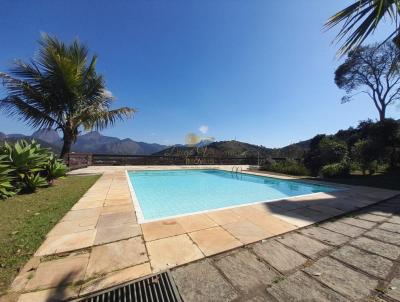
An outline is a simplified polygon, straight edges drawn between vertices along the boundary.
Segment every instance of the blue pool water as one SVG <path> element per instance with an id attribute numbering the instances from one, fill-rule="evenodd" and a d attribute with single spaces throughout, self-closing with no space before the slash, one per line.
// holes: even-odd
<path id="1" fill-rule="evenodd" d="M 315 185 L 282 179 L 216 170 L 185 170 L 151 171 L 132 171 L 128 172 L 131 183 L 139 203 L 145 220 L 151 220 L 215 209 L 241 205 L 263 201 L 281 199 L 293 196 L 322 192 L 328 192 L 336 190 L 332 187 Z"/>

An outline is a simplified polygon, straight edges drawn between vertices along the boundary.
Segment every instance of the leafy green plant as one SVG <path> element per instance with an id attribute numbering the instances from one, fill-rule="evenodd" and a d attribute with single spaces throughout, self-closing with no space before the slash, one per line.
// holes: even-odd
<path id="1" fill-rule="evenodd" d="M 9 164 L 6 160 L 7 157 L 4 155 L 0 155 L 0 199 L 4 199 L 12 196 L 16 194 L 16 191 L 12 183 L 13 178 L 12 178 L 11 174 L 14 170 L 10 168 Z"/>
<path id="2" fill-rule="evenodd" d="M 261 170 L 269 171 L 291 175 L 299 175 L 301 176 L 310 175 L 310 171 L 301 163 L 298 162 L 294 160 L 284 160 L 286 161 L 276 162 L 269 162 L 261 166 Z"/>
<path id="3" fill-rule="evenodd" d="M 26 192 L 32 192 L 36 191 L 37 188 L 42 187 L 48 186 L 49 184 L 45 178 L 41 176 L 40 177 L 40 173 L 27 173 L 29 174 L 25 174 L 22 179 L 23 183 L 23 190 Z"/>
<path id="4" fill-rule="evenodd" d="M 62 177 L 64 177 L 68 171 L 68 167 L 60 160 L 58 159 L 52 154 L 50 157 L 48 162 L 45 168 L 46 177 L 49 182 L 51 182 L 55 179 Z"/>
<path id="5" fill-rule="evenodd" d="M 345 177 L 350 175 L 351 169 L 350 163 L 346 160 L 338 163 L 329 164 L 322 167 L 321 172 L 322 176 L 328 178 Z"/>

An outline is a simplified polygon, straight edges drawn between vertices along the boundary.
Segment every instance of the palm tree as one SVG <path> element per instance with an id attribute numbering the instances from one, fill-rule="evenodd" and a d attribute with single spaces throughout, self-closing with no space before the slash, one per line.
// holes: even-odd
<path id="1" fill-rule="evenodd" d="M 342 27 L 335 39 L 337 42 L 344 41 L 338 52 L 341 55 L 348 53 L 351 50 L 362 44 L 365 39 L 376 29 L 384 17 L 387 17 L 394 22 L 395 27 L 394 31 L 390 34 L 384 42 L 393 39 L 399 46 L 400 28 L 399 24 L 400 10 L 400 0 L 355 0 L 355 2 L 334 15 L 326 22 L 325 27 L 329 29 L 342 23 Z"/>
<path id="2" fill-rule="evenodd" d="M 47 128 L 53 128 L 63 133 L 63 146 L 60 157 L 70 152 L 71 146 L 76 140 L 81 129 L 88 131 L 94 129 L 101 130 L 126 117 L 130 117 L 135 113 L 135 109 L 128 107 L 124 107 L 117 109 L 110 109 L 114 99 L 112 95 L 106 88 L 103 76 L 96 73 L 96 56 L 89 57 L 88 50 L 86 46 L 75 40 L 68 46 L 54 37 L 44 34 L 39 42 L 40 48 L 38 55 L 28 63 L 18 60 L 8 74 L 0 72 L 0 77 L 7 92 L 6 98 L 0 100 L 0 109 L 10 116 L 18 118 L 34 128 L 40 129 Z"/>

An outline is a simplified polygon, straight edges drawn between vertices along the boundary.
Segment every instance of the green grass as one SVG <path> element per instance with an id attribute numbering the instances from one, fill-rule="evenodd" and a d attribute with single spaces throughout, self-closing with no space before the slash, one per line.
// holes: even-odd
<path id="1" fill-rule="evenodd" d="M 344 178 L 335 178 L 331 179 L 325 178 L 321 180 L 326 181 L 340 183 L 351 185 L 358 185 L 374 187 L 382 188 L 387 189 L 400 190 L 400 171 L 392 171 L 394 172 L 378 173 L 371 175 L 365 175 L 354 174 L 348 177 Z"/>
<path id="2" fill-rule="evenodd" d="M 0 200 L 0 295 L 5 292 L 14 278 L 18 273 L 18 271 L 34 253 L 44 240 L 46 235 L 52 228 L 94 183 L 98 178 L 97 174 L 90 176 L 69 176 L 64 179 L 60 179 L 55 182 L 53 186 L 39 190 L 35 193 L 24 195 L 18 195 L 3 201 Z"/>

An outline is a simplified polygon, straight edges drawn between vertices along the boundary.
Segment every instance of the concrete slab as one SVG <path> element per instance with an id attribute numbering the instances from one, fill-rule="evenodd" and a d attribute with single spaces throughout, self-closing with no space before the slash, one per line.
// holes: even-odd
<path id="1" fill-rule="evenodd" d="M 346 217 L 338 220 L 340 222 L 341 222 L 354 226 L 365 229 L 372 229 L 377 223 L 364 220 L 351 217 Z"/>
<path id="2" fill-rule="evenodd" d="M 248 293 L 257 290 L 261 287 L 263 288 L 267 285 L 271 284 L 278 275 L 269 267 L 263 263 L 254 255 L 247 250 L 241 249 L 228 254 L 219 259 L 215 260 L 215 264 L 236 288 L 245 293 Z"/>
<path id="3" fill-rule="evenodd" d="M 214 267 L 210 264 L 209 260 L 205 260 L 175 269 L 172 274 L 178 289 L 184 301 L 188 302 L 205 301 L 215 302 L 224 301 L 232 301 L 238 297 L 238 296 L 235 290 Z"/>
<path id="4" fill-rule="evenodd" d="M 352 299 L 362 299 L 366 297 L 375 289 L 378 284 L 378 281 L 345 266 L 336 260 L 328 257 L 325 257 L 320 259 L 312 265 L 303 270 L 318 280 L 339 293 Z"/>
<path id="5" fill-rule="evenodd" d="M 306 263 L 308 259 L 288 248 L 283 245 L 275 240 L 268 240 L 268 241 L 256 244 L 252 246 L 253 251 L 262 259 L 269 263 L 269 264 L 282 273 L 286 273 Z"/>
<path id="6" fill-rule="evenodd" d="M 285 234 L 282 238 L 278 238 L 277 240 L 287 246 L 292 248 L 298 252 L 311 258 L 316 258 L 319 254 L 327 251 L 332 248 L 317 241 L 296 233 L 291 233 L 286 235 Z"/>
<path id="7" fill-rule="evenodd" d="M 391 261 L 384 258 L 364 251 L 350 246 L 345 246 L 333 252 L 331 255 L 335 258 L 351 265 L 373 276 L 383 279 L 387 276 L 390 271 L 393 264 Z"/>
<path id="8" fill-rule="evenodd" d="M 299 230 L 300 233 L 321 241 L 328 244 L 333 245 L 341 245 L 345 243 L 351 239 L 350 237 L 337 233 L 331 231 L 320 227 L 310 227 Z"/>
<path id="9" fill-rule="evenodd" d="M 286 302 L 291 301 L 295 301 L 322 302 L 340 301 L 345 302 L 349 300 L 340 295 L 334 291 L 326 287 L 322 286 L 316 281 L 300 271 L 289 277 L 267 289 L 278 301 Z"/>
<path id="10" fill-rule="evenodd" d="M 370 237 L 374 239 L 377 239 L 384 242 L 393 244 L 398 245 L 400 245 L 400 234 L 391 232 L 377 228 L 376 228 L 364 234 L 366 237 Z"/>
<path id="11" fill-rule="evenodd" d="M 354 246 L 376 254 L 390 259 L 395 260 L 399 258 L 400 256 L 400 248 L 394 245 L 382 242 L 365 237 L 360 237 L 350 242 L 350 244 Z"/>
<path id="12" fill-rule="evenodd" d="M 351 237 L 357 237 L 361 235 L 361 234 L 365 232 L 365 229 L 360 228 L 343 223 L 339 221 L 334 221 L 336 222 L 328 222 L 320 224 L 319 226 L 332 231 L 338 233 Z"/>

